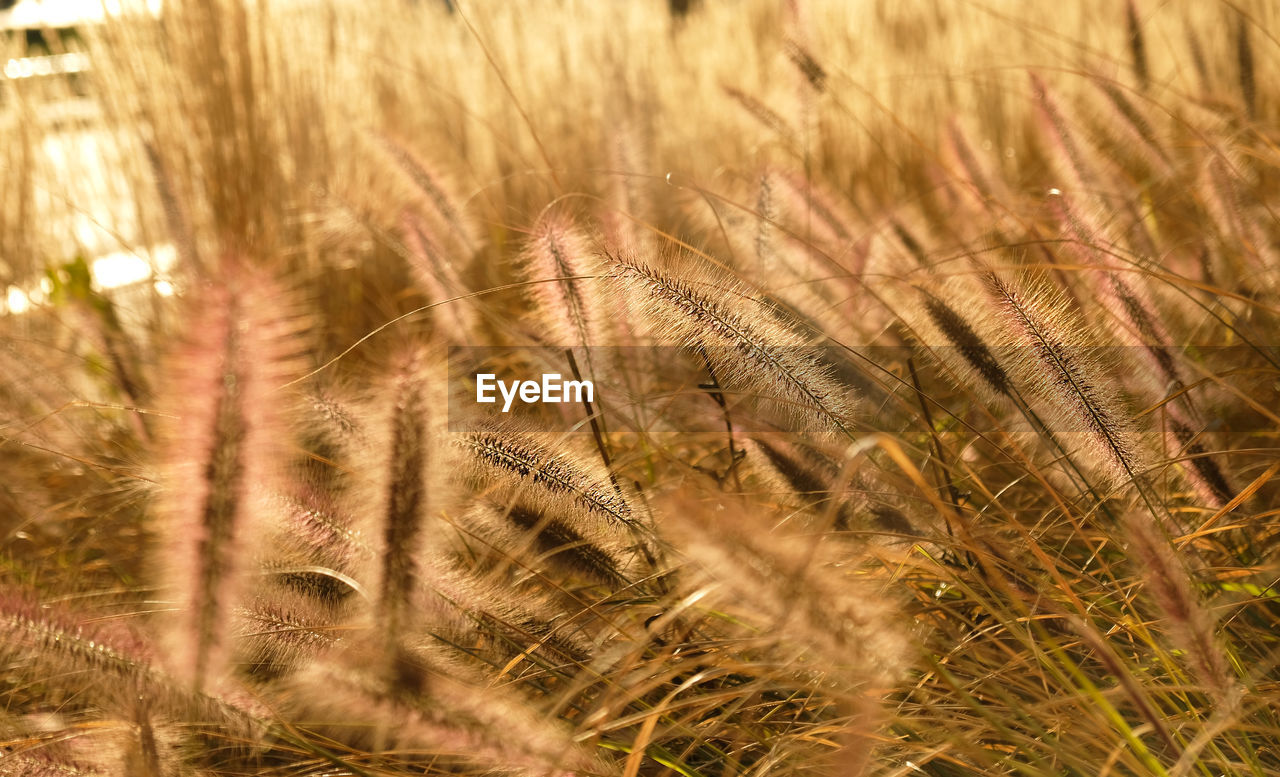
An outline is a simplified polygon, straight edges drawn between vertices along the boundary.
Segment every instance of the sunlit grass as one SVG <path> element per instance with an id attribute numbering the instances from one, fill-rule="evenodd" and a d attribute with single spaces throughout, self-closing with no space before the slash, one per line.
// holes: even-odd
<path id="1" fill-rule="evenodd" d="M 636 775 L 1272 775 L 1280 773 L 1277 473 L 1280 247 L 1276 191 L 1280 11 L 1268 2 L 1023 3 L 712 2 L 675 15 L 661 2 L 192 3 L 86 26 L 77 80 L 25 71 L 0 83 L 0 680 L 0 774 L 245 775 L 573 774 Z M 474 376 L 457 369 L 478 349 L 504 380 L 552 373 L 594 381 L 590 400 L 515 410 L 473 404 Z M 0 59 L 24 62 L 21 41 L 8 40 Z"/>

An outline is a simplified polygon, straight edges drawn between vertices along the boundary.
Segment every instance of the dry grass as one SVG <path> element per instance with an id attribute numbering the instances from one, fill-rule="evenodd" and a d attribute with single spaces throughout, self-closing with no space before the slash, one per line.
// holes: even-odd
<path id="1" fill-rule="evenodd" d="M 1052 18 L 1027 3 L 703 2 L 674 18 L 663 3 L 556 2 L 280 3 L 193 0 L 85 34 L 95 68 L 75 85 L 55 78 L 0 81 L 0 285 L 8 288 L 0 346 L 0 775 L 579 775 L 1280 775 L 1280 551 L 1277 434 L 1280 142 L 1280 11 L 1265 0 L 1058 4 Z M 594 380 L 594 397 L 509 419 L 476 404 L 464 356 L 525 379 L 550 371 Z M 146 264 L 145 281 L 107 289 L 105 253 Z M 58 113 L 74 98 L 90 119 Z"/>

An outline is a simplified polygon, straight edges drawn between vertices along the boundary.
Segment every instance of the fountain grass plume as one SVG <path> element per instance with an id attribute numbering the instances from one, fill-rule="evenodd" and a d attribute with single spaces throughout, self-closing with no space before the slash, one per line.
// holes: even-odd
<path id="1" fill-rule="evenodd" d="M 1215 621 L 1209 610 L 1200 600 L 1192 575 L 1153 521 L 1146 515 L 1131 513 L 1125 517 L 1124 525 L 1133 559 L 1140 568 L 1146 593 L 1156 605 L 1163 618 L 1161 623 L 1171 643 L 1184 652 L 1184 661 L 1200 685 L 1220 708 L 1237 704 L 1240 689 L 1228 659 L 1217 637 Z"/>
<path id="2" fill-rule="evenodd" d="M 924 293 L 923 305 L 927 316 L 949 347 L 954 348 L 972 375 L 976 376 L 983 385 L 996 394 L 1009 395 L 1012 389 L 1009 374 L 994 353 L 992 349 L 969 321 L 953 307 L 940 297 Z"/>
<path id="3" fill-rule="evenodd" d="M 462 199 L 456 192 L 456 185 L 433 165 L 424 160 L 422 156 L 407 145 L 385 136 L 377 138 L 380 146 L 397 168 L 414 184 L 420 195 L 421 203 L 445 229 L 464 257 L 468 258 L 478 250 L 481 243 L 477 228 L 470 222 Z"/>
<path id="4" fill-rule="evenodd" d="M 564 727 L 534 715 L 518 696 L 503 688 L 487 688 L 466 681 L 469 671 L 434 650 L 397 649 L 391 675 L 370 670 L 364 651 L 358 645 L 311 664 L 290 683 L 290 706 L 330 739 L 363 752 L 397 754 L 404 759 L 416 759 L 451 765 L 454 772 L 463 764 L 479 765 L 526 777 L 566 777 L 574 773 L 597 773 L 601 768 L 569 736 Z"/>
<path id="5" fill-rule="evenodd" d="M 1237 16 L 1234 32 L 1237 64 L 1239 77 L 1239 84 L 1247 115 L 1251 119 L 1257 117 L 1257 83 L 1255 73 L 1255 65 L 1248 20 L 1242 14 Z"/>
<path id="6" fill-rule="evenodd" d="M 436 475 L 444 469 L 437 437 L 440 431 L 441 386 L 444 369 L 424 351 L 416 347 L 397 357 L 392 369 L 383 377 L 374 408 L 377 432 L 370 441 L 367 460 L 373 465 L 350 510 L 367 510 L 365 520 L 375 548 L 369 573 L 378 632 L 385 646 L 396 645 L 406 632 L 413 631 L 422 611 L 418 593 L 423 579 L 422 561 L 434 513 L 444 502 L 444 480 Z"/>
<path id="7" fill-rule="evenodd" d="M 618 531 L 610 524 L 567 520 L 550 511 L 538 509 L 521 500 L 509 505 L 499 502 L 482 502 L 468 512 L 463 521 L 470 531 L 477 532 L 496 551 L 558 574 L 582 579 L 608 586 L 626 586 L 639 572 L 637 554 L 627 532 Z"/>
<path id="8" fill-rule="evenodd" d="M 728 84 L 722 87 L 725 94 L 732 99 L 749 115 L 755 119 L 758 123 L 776 135 L 781 142 L 789 148 L 798 148 L 800 144 L 797 135 L 795 127 L 779 113 L 755 97 Z"/>
<path id="9" fill-rule="evenodd" d="M 1135 0 L 1126 0 L 1125 11 L 1125 17 L 1130 54 L 1131 64 L 1140 87 L 1144 90 L 1149 89 L 1151 80 L 1144 33 L 1138 17 L 1138 11 Z"/>
<path id="10" fill-rule="evenodd" d="M 853 391 L 833 378 L 832 370 L 818 359 L 806 338 L 771 309 L 755 301 L 738 283 L 693 268 L 659 269 L 632 257 L 611 256 L 617 299 L 630 301 L 634 312 L 659 339 L 704 353 L 727 389 L 747 392 L 780 408 L 783 414 L 813 431 L 853 436 Z"/>
<path id="11" fill-rule="evenodd" d="M 985 279 L 996 313 L 1010 335 L 1002 347 L 1019 356 L 1013 366 L 1021 385 L 1029 388 L 1032 394 L 1044 402 L 1064 433 L 1080 432 L 1086 441 L 1086 462 L 1116 481 L 1131 479 L 1141 468 L 1137 434 L 1130 414 L 1120 402 L 1093 351 L 1097 344 L 1090 341 L 1087 328 L 1062 294 L 1054 292 L 1043 279 L 1011 280 L 990 272 Z"/>
<path id="12" fill-rule="evenodd" d="M 451 256 L 452 249 L 440 245 L 428 220 L 421 214 L 407 207 L 401 212 L 400 231 L 410 269 L 420 289 L 433 302 L 440 302 L 465 294 L 468 289 L 459 270 L 461 262 Z M 459 300 L 433 310 L 432 318 L 450 341 L 459 344 L 468 343 L 477 330 L 477 317 L 471 303 L 466 300 Z"/>
<path id="13" fill-rule="evenodd" d="M 831 549 L 820 534 L 805 535 L 769 525 L 767 515 L 747 509 L 716 516 L 703 505 L 683 503 L 666 509 L 662 532 L 679 546 L 688 566 L 682 569 L 681 585 L 691 592 L 705 585 L 709 603 L 747 620 L 758 638 L 816 658 L 815 669 L 828 675 L 836 688 L 864 690 L 881 686 L 901 671 L 905 647 L 901 633 L 891 625 L 891 603 L 828 562 Z"/>
<path id="14" fill-rule="evenodd" d="M 259 595 L 236 610 L 238 657 L 248 674 L 272 678 L 298 670 L 333 648 L 340 641 L 341 605 L 331 604 L 312 596 L 289 590 L 283 584 L 263 589 Z"/>
<path id="15" fill-rule="evenodd" d="M 230 615 L 244 593 L 252 553 L 267 523 L 264 497 L 278 476 L 279 453 L 288 436 L 278 388 L 292 374 L 299 343 L 296 334 L 301 323 L 271 279 L 247 263 L 229 258 L 218 274 L 192 292 L 193 311 L 183 346 L 170 356 L 174 376 L 165 405 L 173 416 L 160 447 L 164 489 L 156 517 L 162 541 L 156 551 L 157 566 L 165 570 L 164 583 L 177 599 L 178 610 L 171 618 L 166 642 L 175 673 L 186 680 L 197 693 L 214 686 L 226 672 L 231 646 Z"/>
<path id="16" fill-rule="evenodd" d="M 629 501 L 600 466 L 587 457 L 576 455 L 512 424 L 486 423 L 460 435 L 454 439 L 465 455 L 464 463 L 472 479 L 479 484 L 498 485 L 523 492 L 526 498 L 545 501 L 548 505 L 563 508 L 566 517 L 589 523 L 602 521 L 631 529 L 639 528 L 638 520 Z"/>
<path id="17" fill-rule="evenodd" d="M 148 634 L 119 620 L 103 620 L 98 615 L 79 612 L 61 603 L 41 603 L 31 591 L 6 587 L 0 590 L 0 657 L 29 682 L 46 686 L 50 691 L 65 690 L 68 699 L 75 699 L 74 706 L 86 705 L 120 715 L 131 715 L 143 705 L 170 719 L 202 720 L 207 728 L 223 730 L 247 745 L 257 741 L 266 727 L 258 707 L 225 684 L 221 697 L 191 690 L 186 678 L 165 671 L 162 648 Z"/>
<path id="18" fill-rule="evenodd" d="M 523 275 L 532 282 L 558 278 L 563 280 L 551 283 L 538 282 L 527 287 L 538 317 L 546 327 L 547 343 L 568 346 L 606 346 L 609 340 L 594 276 L 599 273 L 599 264 L 588 237 L 570 218 L 551 209 L 540 218 L 520 259 Z"/>

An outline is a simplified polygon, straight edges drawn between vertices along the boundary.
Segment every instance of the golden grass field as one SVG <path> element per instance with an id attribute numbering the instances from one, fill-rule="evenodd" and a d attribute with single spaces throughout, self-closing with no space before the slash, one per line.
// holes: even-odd
<path id="1" fill-rule="evenodd" d="M 0 775 L 613 775 L 1256 776 L 1280 774 L 1280 218 L 1280 5 L 1264 0 L 952 0 L 700 0 L 682 13 L 657 0 L 181 1 L 85 26 L 65 45 L 92 64 L 80 74 L 0 81 Z M 591 398 L 511 412 L 473 401 L 481 367 L 505 379 L 557 374 L 593 382 Z M 22 34 L 8 36 L 0 60 L 26 61 Z"/>

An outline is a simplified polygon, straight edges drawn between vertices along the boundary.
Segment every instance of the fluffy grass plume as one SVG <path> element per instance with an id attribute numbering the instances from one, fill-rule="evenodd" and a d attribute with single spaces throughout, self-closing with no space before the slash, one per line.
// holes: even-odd
<path id="1" fill-rule="evenodd" d="M 673 342 L 704 355 L 729 387 L 752 392 L 781 408 L 784 415 L 800 422 L 804 427 L 852 436 L 854 428 L 852 390 L 840 384 L 810 349 L 805 337 L 769 309 L 752 300 L 744 290 L 723 278 L 713 279 L 696 272 L 691 280 L 686 271 L 660 269 L 633 258 L 613 257 L 618 299 L 628 299 L 659 341 Z"/>
<path id="2" fill-rule="evenodd" d="M 582 346 L 606 346 L 611 344 L 596 277 L 599 273 L 596 255 L 587 235 L 567 216 L 549 210 L 535 225 L 522 258 L 525 276 L 534 283 L 529 290 L 541 322 L 547 325 L 546 339 L 550 345 Z"/>
<path id="3" fill-rule="evenodd" d="M 602 521 L 628 527 L 636 527 L 638 519 L 625 495 L 600 467 L 583 456 L 559 449 L 539 437 L 547 437 L 508 425 L 485 425 L 461 435 L 455 440 L 466 456 L 466 464 L 476 482 L 526 491 L 529 497 L 562 506 L 586 521 Z"/>
<path id="4" fill-rule="evenodd" d="M 441 466 L 431 458 L 439 449 L 434 443 L 432 417 L 438 410 L 430 405 L 430 393 L 426 387 L 440 376 L 428 370 L 423 354 L 407 355 L 390 377 L 385 413 L 386 438 L 376 447 L 386 456 L 378 470 L 377 497 L 371 504 L 377 507 L 377 532 L 381 541 L 375 551 L 379 566 L 376 590 L 379 622 L 383 640 L 393 643 L 404 627 L 403 620 L 410 615 L 415 603 L 415 591 L 422 578 L 418 567 L 432 514 L 431 505 L 442 496 L 437 490 L 441 483 L 430 475 Z"/>
<path id="5" fill-rule="evenodd" d="M 1140 453 L 1131 417 L 1115 395 L 1102 367 L 1090 354 L 1091 343 L 1079 319 L 1073 316 L 1067 301 L 1046 287 L 1043 280 L 1011 281 L 992 273 L 985 279 L 998 314 L 1003 320 L 1010 338 L 1003 344 L 1017 355 L 1017 367 L 1024 382 L 1033 394 L 1046 404 L 1055 417 L 1059 428 L 1081 431 L 1087 444 L 1086 462 L 1106 472 L 1115 480 L 1131 479 L 1139 468 Z"/>
<path id="6" fill-rule="evenodd" d="M 161 450 L 164 491 L 157 526 L 163 539 L 156 551 L 156 567 L 166 570 L 165 586 L 176 595 L 177 611 L 171 618 L 167 643 L 175 670 L 198 692 L 215 686 L 226 671 L 231 647 L 231 614 L 246 587 L 255 550 L 269 514 L 263 495 L 280 469 L 279 453 L 289 431 L 282 418 L 280 386 L 291 374 L 291 361 L 296 355 L 296 323 L 272 280 L 243 260 L 227 260 L 217 276 L 200 285 L 191 304 L 199 306 L 186 333 L 186 342 L 169 357 L 177 373 L 165 405 L 172 416 Z"/>

